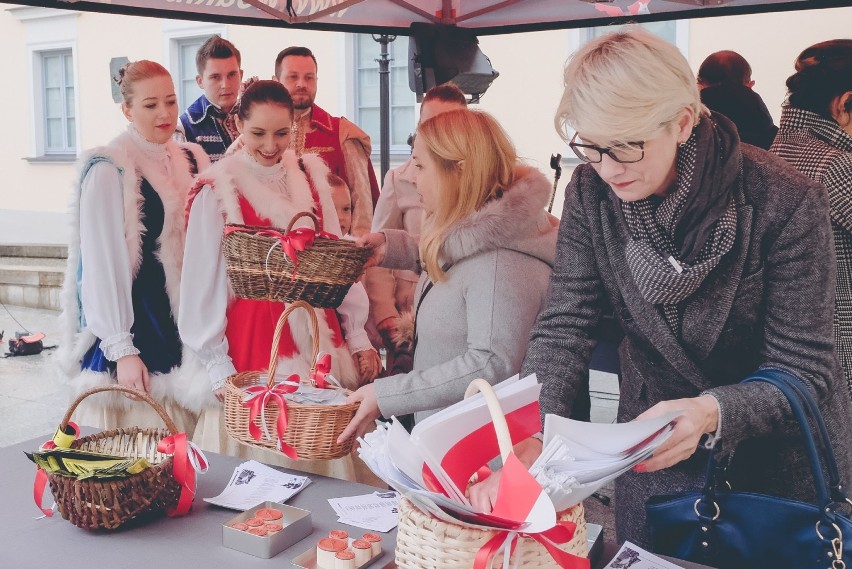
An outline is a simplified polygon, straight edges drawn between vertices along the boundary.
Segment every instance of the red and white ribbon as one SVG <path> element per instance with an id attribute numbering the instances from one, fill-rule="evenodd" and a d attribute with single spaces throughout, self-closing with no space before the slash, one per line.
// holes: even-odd
<path id="1" fill-rule="evenodd" d="M 196 473 L 206 473 L 209 467 L 208 461 L 203 453 L 195 444 L 188 440 L 185 433 L 178 433 L 164 438 L 158 444 L 156 451 L 173 456 L 173 475 L 181 490 L 177 505 L 173 508 L 166 509 L 168 517 L 175 517 L 187 514 L 191 508 L 196 488 Z"/>
<path id="2" fill-rule="evenodd" d="M 486 569 L 490 567 L 491 559 L 497 554 L 504 550 L 503 569 L 509 569 L 511 555 L 517 543 L 518 536 L 533 539 L 543 545 L 557 564 L 561 569 L 590 569 L 590 562 L 588 558 L 577 556 L 560 549 L 557 544 L 567 543 L 573 536 L 576 529 L 576 523 L 559 520 L 554 527 L 544 532 L 531 534 L 509 530 L 497 530 L 497 534 L 480 548 L 475 558 L 474 569 Z M 517 557 L 514 566 L 518 565 Z"/>
<path id="3" fill-rule="evenodd" d="M 310 378 L 316 387 L 321 389 L 325 389 L 329 387 L 328 383 L 331 382 L 337 384 L 337 380 L 330 374 L 331 368 L 331 355 L 325 352 L 320 352 L 317 356 L 315 367 L 315 371 Z"/>
<path id="4" fill-rule="evenodd" d="M 293 374 L 285 381 L 274 384 L 273 388 L 268 388 L 265 384 L 253 386 L 243 390 L 247 395 L 241 404 L 249 409 L 249 432 L 255 440 L 260 441 L 264 438 L 269 439 L 273 438 L 266 425 L 265 410 L 268 403 L 277 404 L 279 408 L 278 417 L 276 423 L 277 449 L 293 460 L 298 459 L 295 449 L 285 443 L 283 439 L 287 426 L 287 406 L 284 395 L 295 392 L 300 384 L 298 375 Z M 259 415 L 262 430 L 255 424 L 255 420 Z"/>

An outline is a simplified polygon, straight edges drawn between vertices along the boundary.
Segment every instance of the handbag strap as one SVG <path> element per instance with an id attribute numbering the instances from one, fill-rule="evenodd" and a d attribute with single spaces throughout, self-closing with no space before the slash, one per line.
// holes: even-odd
<path id="1" fill-rule="evenodd" d="M 812 394 L 802 382 L 792 375 L 774 368 L 759 370 L 755 375 L 768 375 L 784 382 L 798 392 L 799 396 L 817 427 L 817 432 L 824 455 L 829 477 L 829 488 L 834 502 L 844 502 L 847 498 L 842 489 L 842 483 L 833 450 L 831 446 L 829 434 L 818 406 Z"/>
<path id="2" fill-rule="evenodd" d="M 814 479 L 819 505 L 824 509 L 834 501 L 842 503 L 846 499 L 842 491 L 834 455 L 822 416 L 813 398 L 797 377 L 790 373 L 779 369 L 768 368 L 760 370 L 745 379 L 742 383 L 761 382 L 769 383 L 781 391 L 788 400 L 803 436 L 806 451 Z M 830 498 L 821 466 L 819 452 L 814 440 L 813 433 L 808 418 L 808 414 L 815 424 L 821 439 L 823 455 L 828 468 L 832 493 Z"/>

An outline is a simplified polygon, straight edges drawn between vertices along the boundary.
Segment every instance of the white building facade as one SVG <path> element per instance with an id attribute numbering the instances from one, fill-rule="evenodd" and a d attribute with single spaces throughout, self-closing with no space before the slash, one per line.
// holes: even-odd
<path id="1" fill-rule="evenodd" d="M 379 83 L 377 57 L 379 48 L 369 35 L 240 26 L 12 6 L 0 10 L 0 33 L 5 47 L 2 62 L 6 135 L 0 141 L 0 242 L 56 243 L 65 241 L 65 214 L 75 173 L 74 161 L 81 150 L 109 142 L 127 123 L 113 99 L 109 65 L 114 58 L 151 59 L 163 63 L 173 75 L 182 109 L 197 96 L 195 50 L 214 32 L 233 42 L 241 52 L 245 76 L 272 77 L 276 53 L 290 45 L 305 45 L 315 53 L 319 64 L 319 90 L 316 102 L 331 113 L 348 117 L 374 136 L 374 162 L 378 168 Z M 511 136 L 521 156 L 552 176 L 548 166 L 551 154 L 561 153 L 567 160 L 571 152 L 553 129 L 553 115 L 562 90 L 562 70 L 566 59 L 579 46 L 606 29 L 596 28 L 480 37 L 480 47 L 500 74 L 478 106 L 495 115 Z M 828 39 L 849 37 L 852 8 L 833 9 L 650 23 L 650 28 L 678 46 L 695 69 L 709 53 L 723 49 L 737 50 L 752 64 L 756 89 L 777 121 L 785 93 L 784 81 L 793 71 L 793 60 L 804 47 Z M 391 44 L 391 141 L 392 165 L 407 158 L 406 138 L 415 128 L 418 107 L 408 85 L 407 38 L 401 37 Z M 565 172 L 558 195 L 571 173 Z M 554 212 L 560 212 L 560 194 Z"/>

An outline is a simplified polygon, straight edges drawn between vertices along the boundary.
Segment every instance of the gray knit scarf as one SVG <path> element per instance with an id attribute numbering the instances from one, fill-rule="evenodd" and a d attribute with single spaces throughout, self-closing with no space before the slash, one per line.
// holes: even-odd
<path id="1" fill-rule="evenodd" d="M 659 305 L 666 322 L 676 335 L 680 335 L 681 312 L 677 306 L 694 293 L 734 244 L 737 233 L 737 217 L 732 191 L 740 176 L 741 156 L 735 127 L 724 117 L 715 113 L 711 116 L 703 115 L 686 143 L 678 149 L 675 190 L 662 199 L 655 196 L 632 202 L 621 201 L 621 210 L 631 236 L 626 248 L 627 261 L 637 287 L 648 302 Z"/>

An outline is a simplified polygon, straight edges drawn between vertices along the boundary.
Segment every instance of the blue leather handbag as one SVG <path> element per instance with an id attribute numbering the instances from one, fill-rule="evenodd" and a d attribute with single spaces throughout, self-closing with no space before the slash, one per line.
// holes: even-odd
<path id="1" fill-rule="evenodd" d="M 742 383 L 762 381 L 775 386 L 787 397 L 801 431 L 816 489 L 817 503 L 812 504 L 784 498 L 750 492 L 739 492 L 719 484 L 720 470 L 710 454 L 705 485 L 701 491 L 651 497 L 645 505 L 654 552 L 724 569 L 845 569 L 852 556 L 852 520 L 835 509 L 840 504 L 852 504 L 844 493 L 826 428 L 816 402 L 802 382 L 790 373 L 775 369 L 760 369 Z M 808 418 L 815 425 L 829 479 L 827 485 L 820 463 L 820 455 Z"/>

